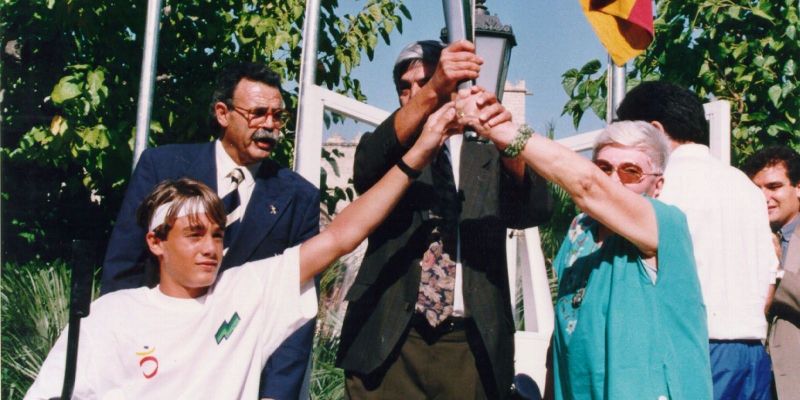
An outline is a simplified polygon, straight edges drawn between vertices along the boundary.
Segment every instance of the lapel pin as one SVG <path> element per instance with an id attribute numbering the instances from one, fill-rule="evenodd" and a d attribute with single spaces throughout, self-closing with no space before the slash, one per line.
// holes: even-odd
<path id="1" fill-rule="evenodd" d="M 274 215 L 275 214 L 277 213 L 277 209 L 274 205 L 270 205 L 270 213 Z"/>

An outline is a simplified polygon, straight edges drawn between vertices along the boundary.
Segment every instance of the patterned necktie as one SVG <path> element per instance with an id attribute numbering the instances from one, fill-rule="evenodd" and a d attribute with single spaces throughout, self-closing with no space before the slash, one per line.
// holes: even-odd
<path id="1" fill-rule="evenodd" d="M 775 233 L 780 249 L 779 264 L 779 269 L 784 269 L 785 265 L 784 263 L 789 244 L 789 238 L 791 238 L 791 232 L 788 237 L 784 236 L 782 229 L 778 229 Z"/>
<path id="2" fill-rule="evenodd" d="M 421 277 L 417 302 L 415 310 L 424 315 L 429 324 L 433 327 L 437 326 L 451 315 L 453 310 L 456 268 L 456 263 L 449 255 L 455 253 L 458 221 L 461 206 L 456 189 L 448 149 L 445 145 L 431 168 L 434 189 L 437 197 L 436 218 L 438 223 L 433 232 L 431 243 L 420 261 Z"/>
<path id="3" fill-rule="evenodd" d="M 233 190 L 225 196 L 222 200 L 227 216 L 226 228 L 224 238 L 224 248 L 227 250 L 235 237 L 239 227 L 243 211 L 238 190 L 239 185 L 244 179 L 244 175 L 240 168 L 235 168 L 225 177 L 231 180 L 233 186 Z"/>

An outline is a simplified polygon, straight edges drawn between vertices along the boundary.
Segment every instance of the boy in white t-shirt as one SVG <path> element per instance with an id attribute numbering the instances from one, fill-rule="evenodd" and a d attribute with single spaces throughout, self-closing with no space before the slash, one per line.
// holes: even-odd
<path id="1" fill-rule="evenodd" d="M 294 330 L 316 314 L 317 301 L 311 278 L 339 257 L 353 250 L 385 218 L 420 171 L 436 154 L 456 123 L 456 112 L 451 102 L 430 116 L 420 137 L 400 161 L 370 190 L 341 212 L 325 231 L 280 255 L 227 270 L 216 279 L 223 252 L 223 238 L 226 216 L 221 202 L 212 189 L 190 178 L 163 182 L 143 201 L 139 211 L 139 223 L 149 228 L 145 239 L 159 270 L 159 285 L 153 288 L 142 287 L 110 293 L 93 302 L 91 315 L 84 320 L 81 327 L 74 398 L 135 399 L 148 398 L 185 399 L 209 398 L 218 399 L 257 398 L 260 372 L 270 354 Z M 62 334 L 46 359 L 26 399 L 54 398 L 60 395 L 63 383 L 67 334 Z"/>

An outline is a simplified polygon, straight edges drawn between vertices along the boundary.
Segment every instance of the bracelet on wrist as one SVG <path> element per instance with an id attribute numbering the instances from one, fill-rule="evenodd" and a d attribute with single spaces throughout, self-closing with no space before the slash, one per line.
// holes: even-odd
<path id="1" fill-rule="evenodd" d="M 533 134 L 534 132 L 528 125 L 524 124 L 519 126 L 516 136 L 515 136 L 506 148 L 502 150 L 501 155 L 507 158 L 513 158 L 517 157 L 524 148 L 527 142 Z"/>
<path id="2" fill-rule="evenodd" d="M 405 163 L 401 157 L 396 164 L 398 168 L 410 178 L 413 180 L 417 178 L 421 175 L 422 171 L 414 169 Z"/>

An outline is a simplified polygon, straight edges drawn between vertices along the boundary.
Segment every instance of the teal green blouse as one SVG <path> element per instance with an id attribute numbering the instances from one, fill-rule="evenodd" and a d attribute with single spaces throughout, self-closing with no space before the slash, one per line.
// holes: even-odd
<path id="1" fill-rule="evenodd" d="M 583 213 L 575 218 L 554 262 L 559 279 L 559 293 L 555 311 L 556 319 L 553 337 L 553 372 L 555 399 L 710 399 L 712 395 L 706 316 L 685 216 L 676 208 L 649 198 L 654 209 L 658 226 L 658 268 L 655 280 L 649 275 L 637 248 L 619 235 L 610 235 L 601 245 L 596 242 L 598 223 Z"/>

